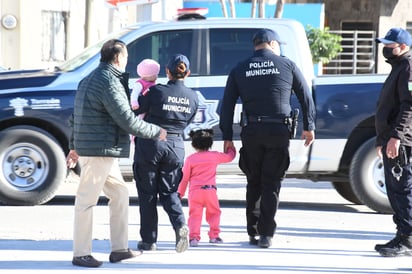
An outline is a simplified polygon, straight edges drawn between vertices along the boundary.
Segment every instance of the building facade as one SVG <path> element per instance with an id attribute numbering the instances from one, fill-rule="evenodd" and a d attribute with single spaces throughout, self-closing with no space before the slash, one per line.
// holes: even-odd
<path id="1" fill-rule="evenodd" d="M 146 0 L 151 4 L 145 4 L 143 0 L 135 1 L 141 4 L 114 6 L 110 4 L 113 0 L 0 0 L 0 66 L 12 69 L 51 68 L 63 61 L 75 56 L 86 47 L 106 37 L 109 33 L 122 27 L 140 21 L 170 19 L 176 16 L 178 9 L 183 7 L 185 2 L 197 2 L 202 3 L 202 1 L 164 0 L 153 1 Z M 392 27 L 402 27 L 412 32 L 412 0 L 405 0 L 286 0 L 286 3 L 315 3 L 324 2 L 324 20 L 327 27 L 343 36 L 344 40 L 343 44 L 344 52 L 337 58 L 336 63 L 329 64 L 329 70 L 333 73 L 366 73 L 370 72 L 387 73 L 390 68 L 385 62 L 380 53 L 381 45 L 377 46 L 374 42 L 374 38 L 383 36 Z M 345 69 L 345 63 L 351 65 L 357 69 L 353 70 Z M 269 1 L 267 5 L 273 5 L 276 1 Z"/>
<path id="2" fill-rule="evenodd" d="M 329 26 L 330 30 L 341 31 L 373 31 L 376 37 L 383 37 L 390 28 L 395 27 L 401 27 L 407 30 L 412 34 L 412 0 L 349 0 L 345 1 L 339 0 L 322 0 L 325 4 L 325 25 Z M 382 45 L 372 44 L 376 53 L 373 61 L 375 61 L 375 72 L 380 73 L 389 73 L 390 67 L 385 61 L 381 53 Z"/>
<path id="3" fill-rule="evenodd" d="M 109 33 L 127 25 L 132 24 L 138 21 L 151 20 L 171 19 L 176 13 L 177 9 L 183 7 L 183 1 L 177 0 L 169 1 L 165 0 L 151 1 L 155 4 L 127 5 L 120 5 L 116 6 L 110 5 L 109 0 L 0 0 L 0 17 L 1 21 L 0 32 L 0 66 L 9 69 L 22 69 L 41 68 L 52 69 L 61 62 L 77 55 L 86 47 L 106 37 Z"/>

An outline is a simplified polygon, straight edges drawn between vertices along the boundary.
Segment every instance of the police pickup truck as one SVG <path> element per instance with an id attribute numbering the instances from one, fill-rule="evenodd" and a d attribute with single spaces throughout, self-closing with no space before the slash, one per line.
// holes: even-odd
<path id="1" fill-rule="evenodd" d="M 290 141 L 291 163 L 287 176 L 294 178 L 306 178 L 314 181 L 325 180 L 330 181 L 341 196 L 356 204 L 364 204 L 378 212 L 391 212 L 386 195 L 382 163 L 376 156 L 374 146 L 374 116 L 375 104 L 385 77 L 376 75 L 323 77 L 315 79 L 309 46 L 303 26 L 296 21 L 285 19 L 205 19 L 201 20 L 180 20 L 165 22 L 151 22 L 139 23 L 112 34 L 104 40 L 115 38 L 123 40 L 127 44 L 129 55 L 127 70 L 131 76 L 131 84 L 137 79 L 136 66 L 143 58 L 155 59 L 164 67 L 169 57 L 175 53 L 182 53 L 189 57 L 191 64 L 191 75 L 185 82 L 196 91 L 200 99 L 200 106 L 195 121 L 185 130 L 186 136 L 192 128 L 214 128 L 216 134 L 215 149 L 221 150 L 223 146 L 218 126 L 220 102 L 229 70 L 240 60 L 252 54 L 253 49 L 251 39 L 254 32 L 260 28 L 273 28 L 286 43 L 281 48 L 281 53 L 295 62 L 302 71 L 311 86 L 317 110 L 316 140 L 310 148 L 305 147 L 299 137 L 302 128 L 298 128 L 297 138 Z M 64 182 L 67 175 L 65 156 L 68 152 L 68 118 L 73 111 L 73 101 L 79 81 L 97 67 L 100 58 L 99 52 L 104 41 L 84 50 L 80 55 L 51 70 L 33 70 L 7 71 L 0 74 L 0 202 L 9 205 L 35 205 L 44 203 L 53 198 L 60 184 Z M 235 109 L 235 146 L 240 149 L 238 125 L 241 111 L 241 101 Z M 120 161 L 125 176 L 131 176 L 132 157 Z M 222 166 L 218 172 L 240 173 L 236 162 Z M 162 69 L 158 83 L 165 83 L 167 79 Z M 186 141 L 187 153 L 191 152 L 190 143 Z M 297 100 L 293 96 L 292 103 L 298 107 Z"/>

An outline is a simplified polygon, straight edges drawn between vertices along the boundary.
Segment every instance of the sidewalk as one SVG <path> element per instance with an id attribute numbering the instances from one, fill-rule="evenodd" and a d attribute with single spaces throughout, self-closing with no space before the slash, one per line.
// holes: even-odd
<path id="1" fill-rule="evenodd" d="M 202 228 L 202 237 L 199 247 L 193 248 L 179 254 L 174 251 L 174 232 L 163 209 L 159 206 L 159 235 L 157 251 L 146 251 L 142 256 L 116 264 L 108 263 L 108 256 L 110 251 L 108 217 L 108 207 L 103 205 L 94 208 L 95 225 L 94 230 L 93 255 L 104 262 L 103 267 L 96 269 L 87 269 L 71 266 L 72 253 L 71 245 L 72 233 L 73 207 L 70 203 L 64 205 L 54 204 L 32 207 L 0 207 L 0 214 L 2 221 L 0 227 L 0 273 L 73 273 L 90 273 L 96 271 L 103 273 L 165 273 L 169 274 L 202 273 L 280 273 L 284 274 L 315 273 L 321 274 L 332 273 L 378 273 L 383 274 L 412 273 L 412 261 L 410 257 L 398 258 L 382 258 L 373 249 L 374 245 L 389 240 L 393 235 L 393 226 L 390 215 L 376 214 L 364 206 L 357 206 L 349 204 L 344 200 L 330 187 L 329 183 L 313 183 L 305 181 L 287 180 L 282 189 L 280 209 L 276 217 L 278 228 L 274 238 L 272 247 L 265 249 L 249 246 L 245 226 L 244 207 L 223 203 L 221 221 L 222 237 L 225 243 L 220 245 L 209 244 L 207 235 L 208 227 L 204 221 Z M 236 176 L 223 176 L 217 191 L 223 199 L 235 198 L 240 202 L 244 196 L 244 183 Z M 129 246 L 135 249 L 140 238 L 138 234 L 139 226 L 138 208 L 133 197 L 130 209 Z M 187 217 L 188 209 L 186 205 L 184 209 Z"/>

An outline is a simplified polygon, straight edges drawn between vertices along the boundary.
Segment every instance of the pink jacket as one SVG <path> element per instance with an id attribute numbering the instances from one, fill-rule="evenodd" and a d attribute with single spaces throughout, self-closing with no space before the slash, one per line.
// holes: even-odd
<path id="1" fill-rule="evenodd" d="M 216 185 L 216 169 L 219 164 L 229 162 L 235 158 L 236 154 L 236 150 L 232 149 L 225 153 L 214 151 L 202 151 L 194 153 L 186 158 L 183 168 L 183 177 L 178 187 L 178 191 L 182 197 L 184 196 L 187 188 L 188 183 L 190 182 L 189 188 L 189 192 L 194 189 L 198 189 L 204 185 Z"/>
<path id="2" fill-rule="evenodd" d="M 155 82 L 147 81 L 143 79 L 138 79 L 136 82 L 131 94 L 131 106 L 133 107 L 137 107 L 139 106 L 138 99 L 139 96 L 145 96 L 151 86 L 155 85 Z M 138 83 L 141 85 L 136 85 Z M 138 87 L 139 89 L 136 88 Z"/>

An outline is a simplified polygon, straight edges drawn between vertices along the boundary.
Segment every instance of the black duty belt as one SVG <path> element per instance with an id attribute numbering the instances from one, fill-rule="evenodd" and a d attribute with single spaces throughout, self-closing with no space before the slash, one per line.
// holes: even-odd
<path id="1" fill-rule="evenodd" d="M 181 133 L 173 132 L 167 132 L 167 135 L 180 137 L 181 136 L 183 135 Z"/>
<path id="2" fill-rule="evenodd" d="M 203 185 L 199 188 L 204 189 L 216 189 L 218 188 L 214 185 Z"/>
<path id="3" fill-rule="evenodd" d="M 288 124 L 289 122 L 289 117 L 277 118 L 272 117 L 268 116 L 248 116 L 248 122 L 253 123 L 273 123 L 284 124 Z"/>

